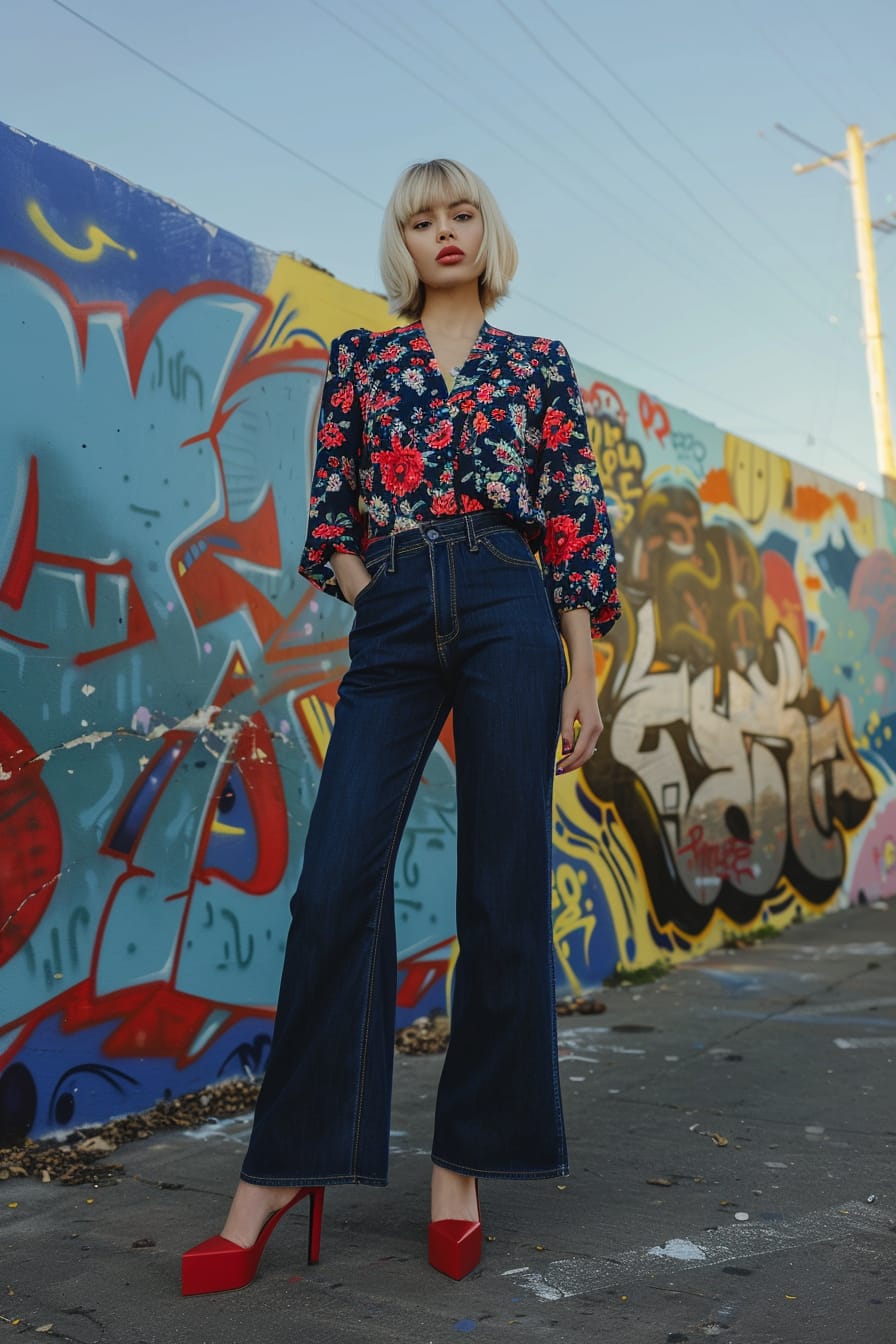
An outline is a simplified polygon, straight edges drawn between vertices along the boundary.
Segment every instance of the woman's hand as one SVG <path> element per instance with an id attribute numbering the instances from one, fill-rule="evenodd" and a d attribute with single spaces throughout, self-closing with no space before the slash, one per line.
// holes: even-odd
<path id="1" fill-rule="evenodd" d="M 341 592 L 349 604 L 354 606 L 357 596 L 371 581 L 371 577 L 362 559 L 357 555 L 337 552 L 331 556 L 330 563 Z"/>
<path id="2" fill-rule="evenodd" d="M 594 753 L 597 741 L 603 729 L 603 724 L 597 698 L 593 667 L 589 674 L 583 673 L 571 677 L 563 694 L 561 717 L 561 730 L 563 754 L 556 768 L 556 774 L 568 773 L 584 765 Z M 577 720 L 579 725 L 578 736 L 575 736 L 574 726 Z"/>
<path id="3" fill-rule="evenodd" d="M 556 767 L 556 773 L 568 773 L 582 766 L 594 753 L 603 725 L 597 698 L 589 615 L 586 609 L 563 611 L 560 618 L 561 632 L 566 643 L 570 662 L 570 677 L 563 695 L 561 713 L 562 756 Z M 574 736 L 576 721 L 579 725 L 578 737 Z"/>

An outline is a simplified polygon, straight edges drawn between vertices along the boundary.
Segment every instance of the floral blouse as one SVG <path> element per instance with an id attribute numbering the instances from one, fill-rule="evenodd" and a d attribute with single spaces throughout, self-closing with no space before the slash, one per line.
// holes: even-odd
<path id="1" fill-rule="evenodd" d="M 511 516 L 541 557 L 546 586 L 555 611 L 587 607 L 594 637 L 606 634 L 620 615 L 613 541 L 603 492 L 589 440 L 580 391 L 567 352 L 561 343 L 510 334 L 484 322 L 472 350 L 449 391 L 421 322 L 386 332 L 348 331 L 333 342 L 322 398 L 306 544 L 298 571 L 326 592 L 342 597 L 329 561 L 334 551 L 363 555 L 370 541 L 436 518 L 495 508 Z"/>

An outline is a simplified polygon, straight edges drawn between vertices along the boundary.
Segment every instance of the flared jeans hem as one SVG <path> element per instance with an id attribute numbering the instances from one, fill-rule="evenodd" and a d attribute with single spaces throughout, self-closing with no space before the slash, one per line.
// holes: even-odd
<path id="1" fill-rule="evenodd" d="M 351 1184 L 384 1187 L 388 1184 L 387 1178 L 361 1176 L 363 1175 L 340 1175 L 289 1177 L 260 1177 L 241 1172 L 240 1178 L 244 1183 L 269 1187 L 312 1187 L 346 1185 Z"/>
<path id="2" fill-rule="evenodd" d="M 479 1168 L 451 1163 L 433 1154 L 431 1160 L 436 1165 L 461 1175 L 485 1179 L 529 1180 L 561 1178 L 569 1175 L 569 1167 L 565 1163 L 554 1168 L 526 1170 L 493 1169 Z"/>

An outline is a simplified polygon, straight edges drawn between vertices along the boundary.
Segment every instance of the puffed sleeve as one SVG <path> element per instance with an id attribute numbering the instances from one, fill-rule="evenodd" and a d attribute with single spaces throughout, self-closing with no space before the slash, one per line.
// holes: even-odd
<path id="1" fill-rule="evenodd" d="M 593 638 L 607 634 L 621 614 L 614 545 L 604 494 L 590 442 L 580 389 L 567 350 L 558 342 L 553 342 L 543 368 L 545 383 L 544 414 L 542 420 L 538 501 L 547 521 L 542 555 L 545 581 L 555 611 L 588 608 Z"/>
<path id="2" fill-rule="evenodd" d="M 298 572 L 324 591 L 339 598 L 343 597 L 329 562 L 333 552 L 361 554 L 363 524 L 359 506 L 359 465 L 362 433 L 361 396 L 359 389 L 364 380 L 363 364 L 368 333 L 359 330 L 347 332 L 333 341 L 322 396 L 317 435 L 317 450 L 311 487 L 307 536 Z"/>

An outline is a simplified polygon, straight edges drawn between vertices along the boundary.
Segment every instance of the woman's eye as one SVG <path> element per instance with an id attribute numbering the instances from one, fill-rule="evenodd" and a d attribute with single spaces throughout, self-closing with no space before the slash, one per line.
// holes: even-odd
<path id="1" fill-rule="evenodd" d="M 459 220 L 466 221 L 472 218 L 471 214 L 464 212 L 462 212 L 454 217 Z"/>

